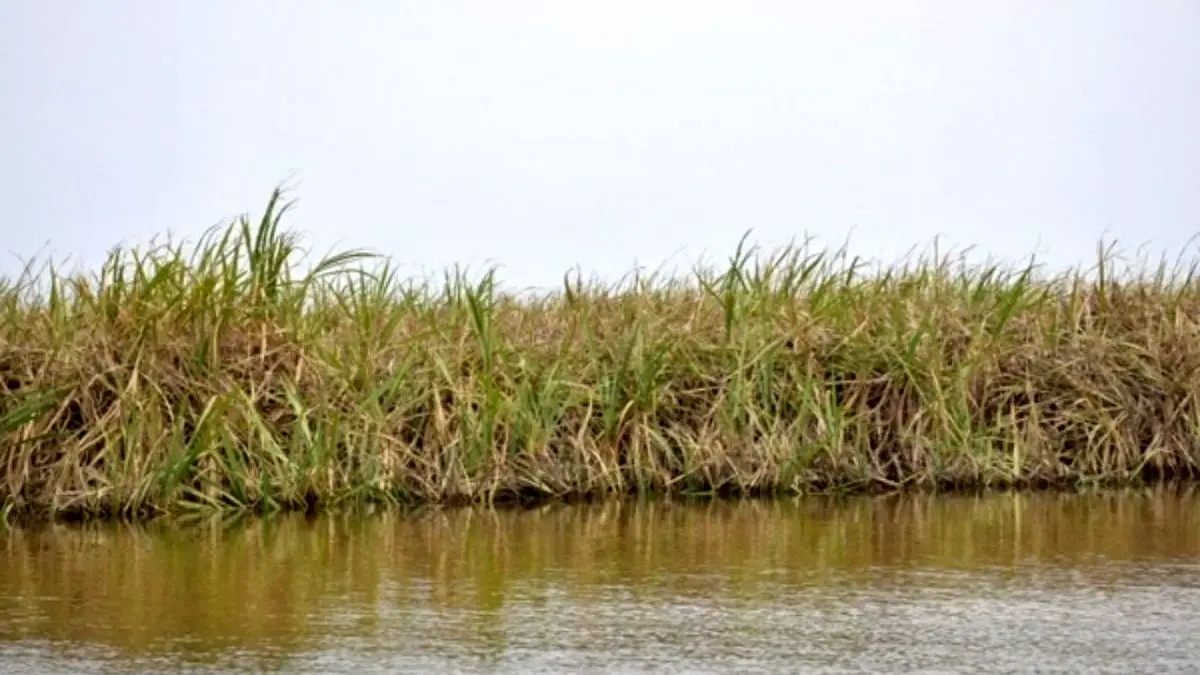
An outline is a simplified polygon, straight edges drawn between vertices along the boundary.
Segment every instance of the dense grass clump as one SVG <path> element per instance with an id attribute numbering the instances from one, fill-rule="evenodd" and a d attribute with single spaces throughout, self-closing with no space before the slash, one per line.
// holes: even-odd
<path id="1" fill-rule="evenodd" d="M 300 272 L 296 236 L 279 229 L 286 208 L 276 191 L 259 223 L 245 219 L 212 231 L 195 246 L 165 244 L 146 251 L 117 249 L 95 275 L 27 274 L 0 285 L 0 495 L 5 510 L 50 516 L 143 516 L 186 509 L 284 509 L 365 500 L 413 503 L 653 492 L 737 494 L 867 489 L 1020 487 L 1193 478 L 1200 474 L 1200 291 L 1191 266 L 1116 276 L 1111 254 L 1102 248 L 1098 267 L 1041 279 L 1034 268 L 968 267 L 942 257 L 871 273 L 847 256 L 791 247 L 768 256 L 740 250 L 722 272 L 699 268 L 690 279 L 637 278 L 612 288 L 568 278 L 559 293 L 526 298 L 500 292 L 491 273 L 474 282 L 457 272 L 438 284 L 401 280 L 388 262 L 354 251 L 333 255 Z"/>

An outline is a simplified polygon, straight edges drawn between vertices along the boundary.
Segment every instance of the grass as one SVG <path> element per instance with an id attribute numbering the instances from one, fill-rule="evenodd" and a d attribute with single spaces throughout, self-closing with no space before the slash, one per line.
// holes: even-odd
<path id="1" fill-rule="evenodd" d="M 613 287 L 566 276 L 561 291 L 536 297 L 504 293 L 491 272 L 475 280 L 453 271 L 440 284 L 402 279 L 389 261 L 358 251 L 343 251 L 301 268 L 299 238 L 280 227 L 288 206 L 276 190 L 262 217 L 212 229 L 198 242 L 115 250 L 96 274 L 65 274 L 49 266 L 0 283 L 0 500 L 4 516 L 140 518 L 192 511 L 271 511 L 370 502 L 405 504 L 655 493 L 733 495 L 919 488 L 955 489 L 1024 488 L 1195 479 L 1200 473 L 1200 293 L 1195 264 L 1155 267 L 1118 275 L 1113 251 L 1101 246 L 1096 268 L 1042 276 L 1036 267 L 968 266 L 939 255 L 873 272 L 848 255 L 792 246 L 767 255 L 741 246 L 724 269 L 699 268 L 689 278 L 632 277 Z"/>

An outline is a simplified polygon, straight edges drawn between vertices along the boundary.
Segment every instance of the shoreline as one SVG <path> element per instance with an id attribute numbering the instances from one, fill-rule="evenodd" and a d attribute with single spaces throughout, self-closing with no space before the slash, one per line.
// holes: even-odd
<path id="1" fill-rule="evenodd" d="M 31 531 L 54 526 L 82 527 L 95 526 L 201 526 L 219 521 L 225 524 L 268 521 L 281 518 L 321 519 L 350 517 L 356 519 L 385 515 L 422 517 L 435 513 L 466 511 L 479 511 L 487 513 L 536 513 L 561 509 L 608 507 L 702 507 L 747 504 L 800 503 L 809 501 L 825 505 L 863 500 L 886 503 L 918 500 L 1071 497 L 1085 498 L 1098 495 L 1111 498 L 1172 496 L 1189 499 L 1200 493 L 1200 480 L 1162 480 L 1150 482 L 1111 482 L 1086 485 L 1054 484 L 1031 487 L 1014 486 L 859 490 L 794 492 L 762 492 L 751 494 L 626 493 L 622 494 L 551 497 L 531 499 L 498 499 L 490 502 L 462 500 L 435 502 L 348 502 L 325 506 L 259 511 L 250 509 L 196 510 L 137 515 L 82 513 L 60 513 L 54 516 L 27 512 L 0 516 L 0 532 L 19 530 Z"/>

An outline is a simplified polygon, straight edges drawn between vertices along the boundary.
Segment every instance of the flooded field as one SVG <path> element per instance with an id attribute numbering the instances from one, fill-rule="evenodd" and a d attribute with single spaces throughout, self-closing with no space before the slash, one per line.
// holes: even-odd
<path id="1" fill-rule="evenodd" d="M 0 663 L 6 673 L 306 672 L 840 672 L 1200 672 L 1200 495 L 1176 490 L 1121 493 L 904 497 L 692 504 L 659 502 L 547 507 L 531 511 L 462 510 L 308 518 L 300 516 L 187 526 L 53 526 L 0 533 Z"/>

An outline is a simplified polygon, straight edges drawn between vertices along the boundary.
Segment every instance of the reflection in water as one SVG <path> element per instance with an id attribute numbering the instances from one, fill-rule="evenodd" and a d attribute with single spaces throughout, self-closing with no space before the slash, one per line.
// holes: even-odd
<path id="1" fill-rule="evenodd" d="M 118 672 L 287 670 L 308 672 L 478 670 L 515 672 L 604 670 L 893 672 L 924 669 L 1020 673 L 1042 668 L 1196 672 L 1200 665 L 1200 495 L 1158 490 L 1113 494 L 962 497 L 932 496 L 693 504 L 659 502 L 547 507 L 531 511 L 435 510 L 416 515 L 281 517 L 228 526 L 56 526 L 0 534 L 0 660 L 10 672 L 93 668 Z"/>

